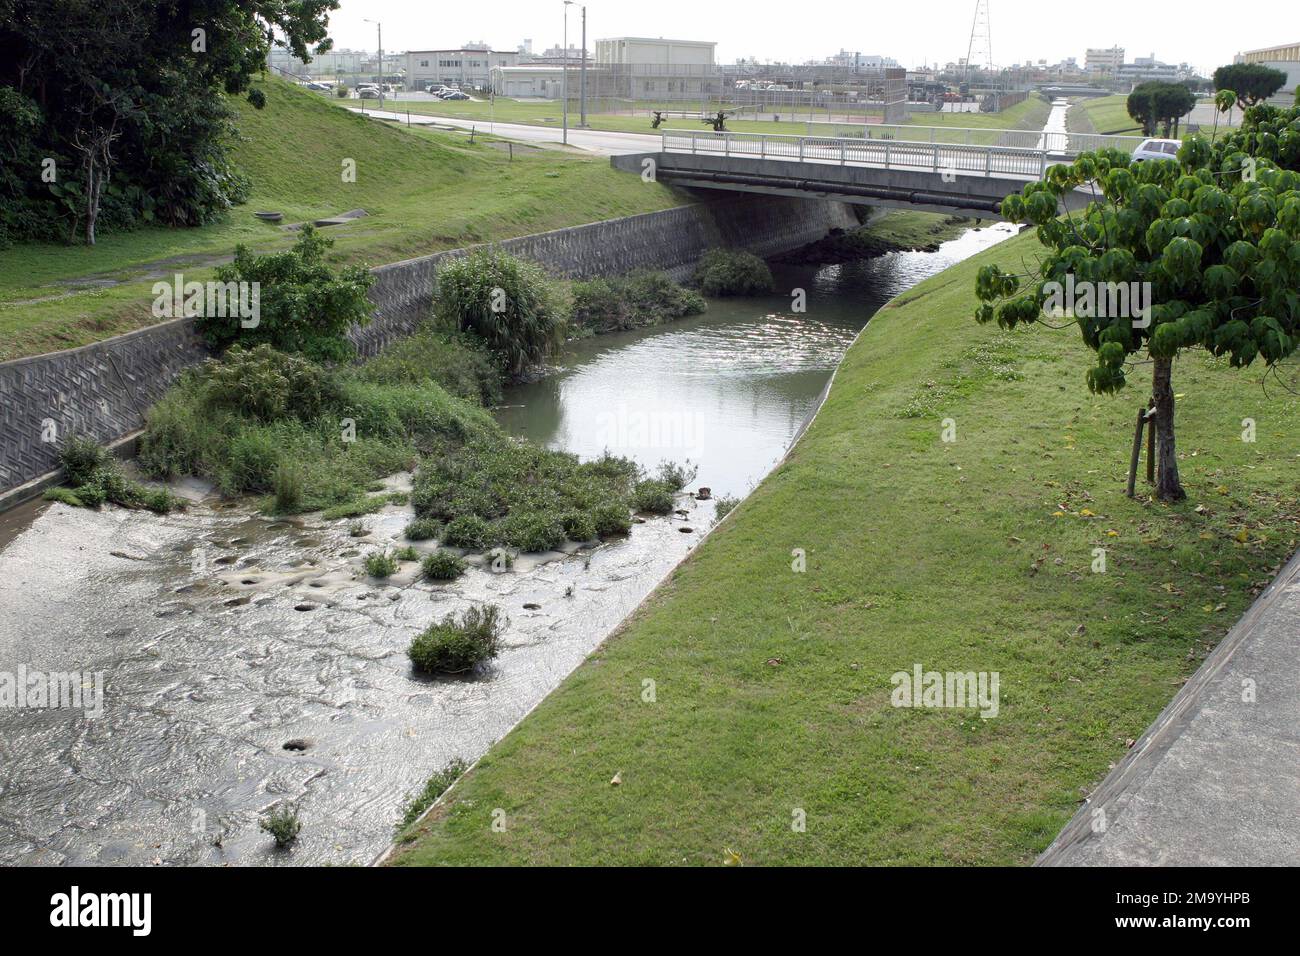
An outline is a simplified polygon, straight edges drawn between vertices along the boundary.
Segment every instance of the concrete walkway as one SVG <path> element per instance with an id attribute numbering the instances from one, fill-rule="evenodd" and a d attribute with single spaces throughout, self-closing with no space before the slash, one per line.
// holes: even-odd
<path id="1" fill-rule="evenodd" d="M 1044 866 L 1300 865 L 1300 554 L 1296 554 L 1036 862 Z"/>

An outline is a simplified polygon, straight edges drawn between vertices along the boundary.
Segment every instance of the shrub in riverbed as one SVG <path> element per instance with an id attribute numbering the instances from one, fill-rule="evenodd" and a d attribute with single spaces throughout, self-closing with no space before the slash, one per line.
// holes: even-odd
<path id="1" fill-rule="evenodd" d="M 452 674 L 463 673 L 498 655 L 502 623 L 498 607 L 494 605 L 470 607 L 458 621 L 454 614 L 449 614 L 441 621 L 433 624 L 413 640 L 408 650 L 408 655 L 415 669 L 422 672 Z"/>
<path id="2" fill-rule="evenodd" d="M 363 365 L 358 374 L 361 379 L 371 383 L 418 385 L 434 382 L 453 395 L 484 406 L 498 405 L 502 398 L 502 374 L 493 357 L 481 343 L 467 335 L 456 335 L 425 329 L 394 343 Z"/>
<path id="3" fill-rule="evenodd" d="M 564 526 L 558 518 L 544 513 L 520 511 L 511 513 L 499 523 L 501 538 L 504 543 L 522 552 L 536 553 L 553 550 L 562 545 L 566 538 Z"/>
<path id="4" fill-rule="evenodd" d="M 715 520 L 720 521 L 728 514 L 740 503 L 740 499 L 733 496 L 718 496 L 715 500 Z"/>
<path id="5" fill-rule="evenodd" d="M 598 506 L 593 511 L 592 515 L 597 533 L 602 536 L 629 533 L 632 524 L 628 506 L 620 502 L 613 502 Z"/>
<path id="6" fill-rule="evenodd" d="M 661 462 L 657 469 L 655 477 L 672 488 L 675 492 L 683 489 L 694 480 L 698 473 L 698 466 L 693 465 L 688 458 L 683 464 L 666 461 Z"/>
<path id="7" fill-rule="evenodd" d="M 182 505 L 167 489 L 151 489 L 127 478 L 120 463 L 90 439 L 74 435 L 66 441 L 60 453 L 60 461 L 71 488 L 49 488 L 44 494 L 45 499 L 58 501 L 71 506 L 97 508 L 108 502 L 132 509 L 146 509 L 163 515 Z"/>
<path id="8" fill-rule="evenodd" d="M 561 526 L 566 537 L 570 540 L 577 542 L 584 542 L 593 540 L 598 535 L 595 517 L 591 513 L 577 510 L 567 512 L 560 517 Z"/>
<path id="9" fill-rule="evenodd" d="M 632 496 L 632 505 L 636 510 L 668 515 L 673 509 L 675 500 L 674 494 L 677 489 L 669 482 L 656 478 L 640 480 L 635 486 Z"/>
<path id="10" fill-rule="evenodd" d="M 374 552 L 367 556 L 364 561 L 365 570 L 369 576 L 380 579 L 389 577 L 398 570 L 398 563 L 395 557 L 386 552 Z"/>
<path id="11" fill-rule="evenodd" d="M 571 324 L 578 329 L 597 333 L 655 325 L 705 311 L 707 304 L 702 296 L 673 282 L 662 272 L 638 271 L 625 276 L 574 282 L 571 288 Z"/>
<path id="12" fill-rule="evenodd" d="M 424 577 L 431 580 L 453 580 L 464 572 L 467 566 L 466 561 L 448 551 L 440 550 L 425 557 L 421 565 L 421 570 Z"/>
<path id="13" fill-rule="evenodd" d="M 710 296 L 747 296 L 769 294 L 774 290 L 774 282 L 770 269 L 762 259 L 750 253 L 738 250 L 717 248 L 709 251 L 702 258 L 695 272 L 694 280 L 704 294 Z"/>
<path id="14" fill-rule="evenodd" d="M 296 808 L 288 805 L 277 805 L 259 823 L 260 829 L 272 835 L 278 848 L 282 849 L 286 848 L 296 840 L 302 828 L 302 824 Z"/>
<path id="15" fill-rule="evenodd" d="M 435 305 L 436 316 L 446 331 L 471 333 L 484 343 L 506 375 L 517 376 L 529 367 L 544 360 L 563 339 L 563 322 L 549 279 L 539 266 L 493 248 L 479 250 L 441 266 L 438 272 Z"/>
<path id="16" fill-rule="evenodd" d="M 496 540 L 492 527 L 487 521 L 479 516 L 471 514 L 461 516 L 451 521 L 445 528 L 442 541 L 445 545 L 473 550 L 479 550 L 488 546 Z"/>
<path id="17" fill-rule="evenodd" d="M 422 541 L 436 538 L 442 530 L 442 526 L 437 520 L 426 518 L 417 518 L 407 523 L 403 534 L 408 540 L 417 541 Z"/>
<path id="18" fill-rule="evenodd" d="M 394 552 L 394 557 L 399 561 L 419 561 L 421 557 L 419 550 L 412 546 L 408 545 L 398 549 Z"/>
<path id="19" fill-rule="evenodd" d="M 223 493 L 231 495 L 249 492 L 261 493 L 270 491 L 274 486 L 281 459 L 281 450 L 269 431 L 263 428 L 251 427 L 239 431 L 231 440 L 227 448 L 226 465 L 218 477 L 218 484 Z"/>

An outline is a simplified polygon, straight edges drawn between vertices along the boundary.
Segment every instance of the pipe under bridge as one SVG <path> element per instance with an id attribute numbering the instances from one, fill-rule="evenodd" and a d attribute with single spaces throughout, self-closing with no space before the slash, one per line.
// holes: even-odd
<path id="1" fill-rule="evenodd" d="M 1070 159 L 1045 141 L 1037 148 L 878 139 L 664 130 L 659 151 L 613 156 L 613 167 L 677 186 L 826 199 L 865 205 L 920 209 L 984 218 L 999 218 L 1002 199 L 1041 178 L 1050 165 Z M 1066 197 L 1064 205 L 1069 210 L 1082 209 L 1093 196 L 1077 190 Z"/>

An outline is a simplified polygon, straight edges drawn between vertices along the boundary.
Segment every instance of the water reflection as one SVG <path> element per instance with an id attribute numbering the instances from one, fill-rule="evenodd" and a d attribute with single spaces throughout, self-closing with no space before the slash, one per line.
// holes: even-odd
<path id="1" fill-rule="evenodd" d="M 589 458 L 608 450 L 652 467 L 662 460 L 690 459 L 700 466 L 699 482 L 710 486 L 716 494 L 743 495 L 766 474 L 786 450 L 815 406 L 828 379 L 857 333 L 883 304 L 923 279 L 1014 233 L 1014 227 L 997 223 L 944 244 L 938 253 L 897 253 L 866 261 L 821 267 L 788 265 L 773 268 L 779 294 L 760 298 L 713 300 L 706 315 L 656 328 L 601 336 L 572 344 L 560 359 L 561 370 L 542 381 L 512 389 L 497 417 L 512 433 Z M 796 292 L 802 289 L 805 311 L 797 311 Z"/>

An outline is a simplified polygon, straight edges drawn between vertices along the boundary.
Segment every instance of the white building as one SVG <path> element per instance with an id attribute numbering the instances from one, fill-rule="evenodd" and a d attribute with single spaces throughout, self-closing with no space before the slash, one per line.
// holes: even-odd
<path id="1" fill-rule="evenodd" d="M 492 71 L 501 67 L 512 66 L 518 62 L 519 54 L 514 51 L 507 52 L 467 47 L 457 49 L 412 51 L 403 54 L 407 89 L 422 90 L 431 84 L 456 85 L 464 89 L 487 89 L 491 83 Z"/>
<path id="2" fill-rule="evenodd" d="M 710 66 L 714 64 L 716 41 L 702 41 L 676 40 L 660 38 L 617 37 L 595 40 L 595 59 L 597 63 L 611 65 Z"/>
<path id="3" fill-rule="evenodd" d="M 1124 61 L 1126 50 L 1122 47 L 1115 46 L 1110 48 L 1087 48 L 1085 59 L 1085 68 L 1087 72 L 1113 74 L 1118 72 Z"/>
<path id="4" fill-rule="evenodd" d="M 1300 42 L 1247 51 L 1235 57 L 1237 62 L 1260 64 L 1280 71 L 1287 75 L 1287 80 L 1274 101 L 1285 103 L 1293 102 L 1295 91 L 1300 85 Z"/>

